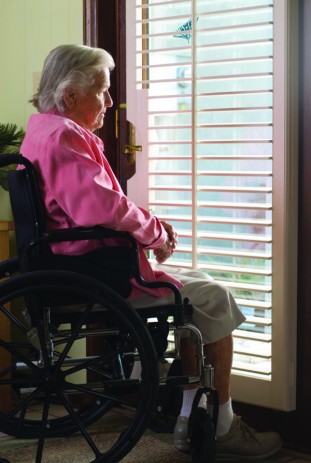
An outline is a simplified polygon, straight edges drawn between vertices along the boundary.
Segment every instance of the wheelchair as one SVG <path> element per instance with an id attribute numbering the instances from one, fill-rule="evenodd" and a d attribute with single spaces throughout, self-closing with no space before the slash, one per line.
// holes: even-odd
<path id="1" fill-rule="evenodd" d="M 36 439 L 36 463 L 43 462 L 46 441 L 79 434 L 84 441 L 89 455 L 85 463 L 118 462 L 131 451 L 149 426 L 159 432 L 171 432 L 171 424 L 166 421 L 166 412 L 172 400 L 171 392 L 186 384 L 201 384 L 191 416 L 190 444 L 192 460 L 197 463 L 214 462 L 215 435 L 218 407 L 218 397 L 213 385 L 213 369 L 204 359 L 201 332 L 188 321 L 192 308 L 188 300 L 182 300 L 179 290 L 170 282 L 146 282 L 140 275 L 138 245 L 130 234 L 100 227 L 67 229 L 52 231 L 46 229 L 44 211 L 33 167 L 31 163 L 21 155 L 6 154 L 0 156 L 0 167 L 15 164 L 24 167 L 9 173 L 9 191 L 15 226 L 17 256 L 0 263 L 0 321 L 6 334 L 0 340 L 0 432 L 24 439 Z M 96 252 L 102 253 L 100 269 L 92 262 L 92 255 L 68 256 L 52 254 L 50 243 L 65 241 L 86 240 L 111 237 L 121 239 L 124 245 L 104 248 Z M 135 310 L 128 299 L 131 289 L 130 278 L 136 278 L 141 285 L 147 287 L 167 287 L 174 295 L 174 304 L 165 304 L 158 300 L 156 305 Z M 180 338 L 183 330 L 188 330 L 196 347 L 197 361 L 197 375 L 192 377 L 185 376 L 174 367 L 180 360 Z M 213 403 L 212 417 L 197 407 L 201 394 L 206 394 Z M 163 375 L 159 373 L 159 365 L 170 366 L 170 373 Z M 106 442 L 104 437 L 113 427 L 115 439 Z M 209 433 L 209 438 L 199 439 L 200 431 Z"/>

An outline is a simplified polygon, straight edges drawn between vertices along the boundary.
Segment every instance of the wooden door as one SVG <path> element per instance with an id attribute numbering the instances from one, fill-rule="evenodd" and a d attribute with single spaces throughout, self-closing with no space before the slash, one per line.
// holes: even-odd
<path id="1" fill-rule="evenodd" d="M 125 45 L 126 37 L 126 29 L 125 10 L 126 0 L 105 1 L 99 0 L 84 0 L 84 42 L 86 45 L 103 48 L 109 52 L 113 57 L 116 65 L 115 69 L 111 74 L 111 94 L 114 104 L 112 108 L 107 111 L 104 127 L 98 131 L 98 135 L 103 139 L 105 146 L 105 154 L 125 193 L 127 192 L 127 180 L 131 178 L 135 173 L 136 167 L 132 157 L 125 154 L 124 149 L 125 145 L 129 144 L 128 136 L 129 126 L 126 120 L 126 49 Z"/>

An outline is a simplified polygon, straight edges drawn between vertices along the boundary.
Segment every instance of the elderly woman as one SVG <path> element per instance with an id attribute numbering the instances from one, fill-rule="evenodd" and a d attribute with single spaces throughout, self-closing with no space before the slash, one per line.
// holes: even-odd
<path id="1" fill-rule="evenodd" d="M 41 191 L 46 210 L 47 224 L 50 229 L 60 229 L 78 226 L 88 227 L 97 225 L 129 232 L 137 241 L 140 247 L 142 276 L 148 281 L 164 280 L 173 282 L 179 287 L 183 297 L 188 297 L 194 307 L 193 322 L 201 331 L 205 345 L 205 355 L 215 368 L 215 386 L 218 391 L 220 404 L 216 448 L 218 458 L 259 460 L 273 454 L 281 447 L 281 440 L 276 433 L 259 433 L 250 428 L 233 413 L 230 395 L 230 377 L 232 357 L 232 332 L 244 319 L 228 289 L 215 282 L 208 276 L 195 271 L 167 268 L 159 265 L 152 268 L 143 251 L 153 249 L 158 264 L 162 264 L 173 253 L 177 243 L 176 233 L 172 227 L 133 203 L 123 192 L 104 155 L 103 142 L 92 132 L 103 126 L 106 111 L 113 103 L 109 93 L 110 81 L 110 72 L 114 67 L 114 60 L 105 50 L 80 45 L 63 45 L 52 50 L 46 59 L 38 91 L 32 101 L 39 113 L 30 117 L 24 141 L 20 152 L 33 163 L 37 172 Z M 187 425 L 196 389 L 186 388 L 183 394 L 182 408 L 175 427 L 174 437 L 176 448 L 188 452 Z M 53 244 L 53 250 L 58 253 L 79 255 L 105 246 L 105 242 L 100 240 Z M 146 290 L 134 282 L 130 298 L 134 307 L 155 297 L 170 298 L 165 290 Z M 183 366 L 185 375 L 193 373 L 196 364 L 187 337 L 183 341 Z"/>

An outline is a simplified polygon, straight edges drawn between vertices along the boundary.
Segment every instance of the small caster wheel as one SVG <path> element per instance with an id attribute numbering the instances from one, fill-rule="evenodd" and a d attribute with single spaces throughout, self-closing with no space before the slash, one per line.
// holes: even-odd
<path id="1" fill-rule="evenodd" d="M 216 446 L 214 425 L 211 417 L 205 409 L 201 408 L 197 408 L 191 412 L 189 419 L 188 428 L 188 432 L 190 444 L 190 451 L 193 463 L 215 463 L 215 454 Z"/>

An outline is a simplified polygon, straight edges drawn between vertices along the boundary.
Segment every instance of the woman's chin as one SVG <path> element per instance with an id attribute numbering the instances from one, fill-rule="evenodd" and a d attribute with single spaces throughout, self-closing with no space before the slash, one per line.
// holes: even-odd
<path id="1" fill-rule="evenodd" d="M 96 125 L 96 129 L 101 129 L 99 128 L 103 127 L 104 123 L 104 117 L 103 117 L 99 119 L 98 118 Z"/>

